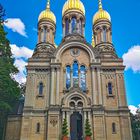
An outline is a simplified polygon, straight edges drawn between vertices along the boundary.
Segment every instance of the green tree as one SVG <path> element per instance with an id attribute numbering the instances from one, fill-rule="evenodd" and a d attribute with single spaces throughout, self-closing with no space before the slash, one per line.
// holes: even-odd
<path id="1" fill-rule="evenodd" d="M 85 135 L 88 136 L 92 136 L 91 127 L 90 122 L 89 124 L 89 119 L 87 117 L 85 124 Z"/>
<path id="2" fill-rule="evenodd" d="M 11 49 L 10 47 L 10 43 L 8 39 L 6 37 L 7 33 L 4 31 L 4 27 L 3 26 L 4 20 L 3 16 L 5 15 L 5 9 L 4 11 L 2 5 L 0 5 L 0 140 L 4 139 L 3 137 L 3 133 L 5 129 L 8 113 L 12 110 L 15 104 L 18 99 L 20 91 L 19 85 L 12 77 L 12 75 L 16 74 L 18 71 L 16 67 L 14 65 L 14 60 L 12 57 Z"/>
<path id="3" fill-rule="evenodd" d="M 66 118 L 65 118 L 63 122 L 62 129 L 62 136 L 68 136 L 68 126 Z"/>
<path id="4" fill-rule="evenodd" d="M 140 114 L 135 114 L 137 115 L 130 114 L 131 118 L 131 124 L 132 130 L 133 140 L 139 140 L 140 138 Z"/>

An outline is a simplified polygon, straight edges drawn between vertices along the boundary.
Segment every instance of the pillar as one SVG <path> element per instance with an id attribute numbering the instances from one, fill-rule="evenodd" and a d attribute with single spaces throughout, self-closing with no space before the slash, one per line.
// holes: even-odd
<path id="1" fill-rule="evenodd" d="M 51 68 L 51 92 L 50 97 L 51 95 L 51 100 L 50 104 L 53 105 L 54 105 L 54 97 L 55 99 L 54 90 L 54 79 L 55 75 L 54 77 L 55 73 L 55 68 Z"/>
<path id="2" fill-rule="evenodd" d="M 57 75 L 56 79 L 57 77 L 56 84 L 56 104 L 59 105 L 59 92 L 60 78 L 60 68 L 57 68 Z"/>

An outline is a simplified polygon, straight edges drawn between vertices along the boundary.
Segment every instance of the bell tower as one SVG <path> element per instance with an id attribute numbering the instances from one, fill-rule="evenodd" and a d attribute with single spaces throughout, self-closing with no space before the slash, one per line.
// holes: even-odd
<path id="1" fill-rule="evenodd" d="M 56 29 L 56 18 L 54 14 L 50 9 L 50 0 L 48 0 L 47 5 L 45 10 L 40 13 L 38 20 L 38 43 L 47 43 L 54 44 L 54 41 Z"/>
<path id="2" fill-rule="evenodd" d="M 93 18 L 93 34 L 94 32 L 95 45 L 97 45 L 101 43 L 112 43 L 112 35 L 111 22 L 111 18 L 108 12 L 104 10 L 102 4 L 101 0 L 99 0 L 99 8 L 98 13 L 97 11 Z"/>
<path id="3" fill-rule="evenodd" d="M 78 34 L 82 36 L 84 36 L 85 28 L 85 9 L 83 3 L 79 0 L 67 0 L 64 5 L 62 13 L 62 19 L 63 33 L 63 37 L 64 37 L 71 34 Z"/>

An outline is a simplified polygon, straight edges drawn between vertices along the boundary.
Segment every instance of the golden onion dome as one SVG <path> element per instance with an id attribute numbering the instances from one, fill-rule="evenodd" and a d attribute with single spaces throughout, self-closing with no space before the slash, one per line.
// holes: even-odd
<path id="1" fill-rule="evenodd" d="M 72 10 L 77 11 L 85 15 L 85 8 L 83 4 L 80 0 L 67 0 L 64 5 L 63 7 L 62 14 L 63 15 L 68 11 L 74 11 Z"/>
<path id="2" fill-rule="evenodd" d="M 102 4 L 101 0 L 99 0 L 99 8 L 98 12 L 94 15 L 93 19 L 93 23 L 94 25 L 97 21 L 102 20 L 106 20 L 111 21 L 111 19 L 110 15 L 107 11 L 103 10 L 102 5 Z"/>
<path id="3" fill-rule="evenodd" d="M 49 20 L 55 23 L 56 25 L 56 18 L 54 14 L 50 9 L 50 0 L 48 0 L 48 1 L 47 5 L 46 10 L 42 11 L 39 16 L 38 21 L 43 20 Z"/>

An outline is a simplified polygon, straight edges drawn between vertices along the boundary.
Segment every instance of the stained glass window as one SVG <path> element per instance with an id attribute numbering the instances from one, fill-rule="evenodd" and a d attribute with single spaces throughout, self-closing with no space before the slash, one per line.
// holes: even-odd
<path id="1" fill-rule="evenodd" d="M 79 84 L 78 70 L 78 62 L 76 61 L 74 61 L 73 66 L 73 86 L 78 86 Z"/>
<path id="2" fill-rule="evenodd" d="M 39 95 L 42 95 L 43 93 L 43 85 L 42 81 L 39 85 Z"/>
<path id="3" fill-rule="evenodd" d="M 66 87 L 68 90 L 71 86 L 71 67 L 70 66 L 66 66 Z"/>
<path id="4" fill-rule="evenodd" d="M 86 89 L 86 70 L 85 66 L 81 66 L 80 69 L 80 86 L 81 88 L 85 93 Z"/>
<path id="5" fill-rule="evenodd" d="M 76 30 L 76 19 L 77 18 L 73 17 L 71 23 L 72 27 L 71 25 L 72 29 L 72 33 L 74 33 Z"/>
<path id="6" fill-rule="evenodd" d="M 108 91 L 109 95 L 112 95 L 112 83 L 108 83 Z"/>

